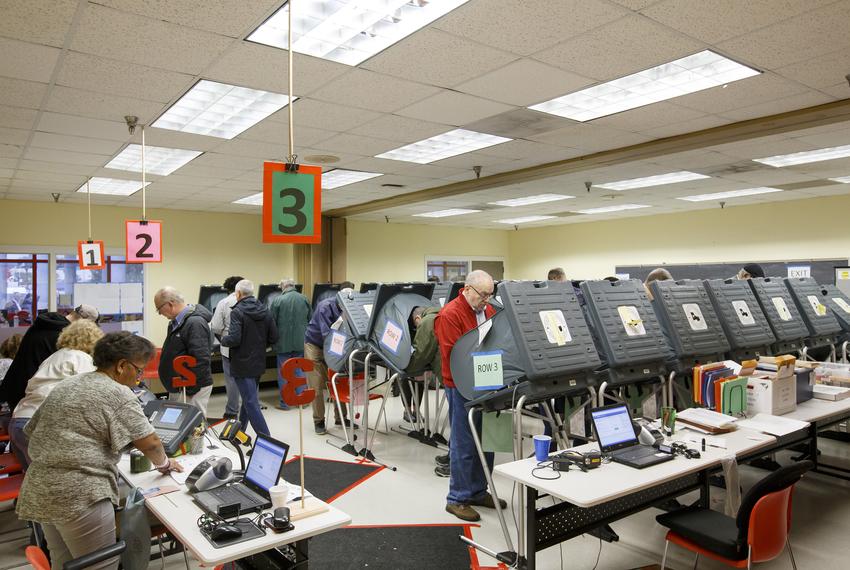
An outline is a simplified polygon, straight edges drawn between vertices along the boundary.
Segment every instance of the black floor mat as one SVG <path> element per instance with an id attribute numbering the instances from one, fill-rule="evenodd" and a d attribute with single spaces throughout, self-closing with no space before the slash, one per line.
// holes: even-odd
<path id="1" fill-rule="evenodd" d="M 364 569 L 375 570 L 423 569 L 460 570 L 472 568 L 469 549 L 458 537 L 464 533 L 465 525 L 446 525 L 424 526 L 410 525 L 403 526 L 349 527 L 322 534 L 311 539 L 309 545 L 309 563 L 311 568 L 342 570 Z"/>
<path id="2" fill-rule="evenodd" d="M 330 502 L 367 478 L 373 475 L 384 467 L 371 464 L 363 464 L 305 457 L 305 487 L 314 496 L 326 502 Z M 283 476 L 286 481 L 293 484 L 301 484 L 299 462 L 297 458 L 285 464 Z"/>

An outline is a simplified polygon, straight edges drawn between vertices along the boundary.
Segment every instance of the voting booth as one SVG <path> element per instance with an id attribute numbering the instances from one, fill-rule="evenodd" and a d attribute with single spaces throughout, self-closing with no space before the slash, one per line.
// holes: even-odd
<path id="1" fill-rule="evenodd" d="M 805 346 L 801 352 L 801 358 L 806 359 L 810 350 L 817 349 L 830 350 L 830 359 L 834 358 L 835 345 L 842 330 L 841 325 L 833 312 L 822 302 L 821 287 L 812 277 L 803 277 L 801 278 L 786 278 L 784 281 L 790 293 L 807 326 L 809 333 L 805 341 Z"/>
<path id="2" fill-rule="evenodd" d="M 799 352 L 804 346 L 803 340 L 809 335 L 808 329 L 789 290 L 781 278 L 767 277 L 747 279 L 746 283 L 750 286 L 770 326 L 776 340 L 771 347 L 771 354 L 786 354 Z"/>
<path id="3" fill-rule="evenodd" d="M 270 307 L 273 300 L 282 293 L 282 291 L 279 284 L 260 284 L 256 296 L 259 301 L 269 307 Z M 300 294 L 303 290 L 303 284 L 295 284 L 295 290 Z"/>
<path id="4" fill-rule="evenodd" d="M 325 338 L 324 349 L 324 356 L 327 366 L 331 369 L 338 372 L 349 372 L 353 366 L 350 360 L 354 352 L 365 350 L 368 346 L 367 338 L 369 321 L 374 303 L 376 290 L 372 290 L 365 293 L 355 292 L 337 292 L 337 299 L 342 309 L 340 319 L 332 325 L 330 334 Z"/>
<path id="5" fill-rule="evenodd" d="M 459 295 L 464 286 L 462 282 L 443 281 L 434 283 L 434 287 L 431 299 L 434 306 L 443 307 Z"/>
<path id="6" fill-rule="evenodd" d="M 342 288 L 340 284 L 332 283 L 316 283 L 313 287 L 311 306 L 313 311 L 321 301 L 334 297 Z"/>
<path id="7" fill-rule="evenodd" d="M 820 292 L 823 304 L 829 308 L 838 321 L 843 331 L 839 340 L 841 343 L 841 355 L 842 362 L 847 362 L 848 358 L 848 341 L 850 341 L 850 298 L 840 289 L 834 285 L 821 285 Z"/>
<path id="8" fill-rule="evenodd" d="M 730 279 L 715 279 L 703 281 L 730 345 L 729 359 L 740 362 L 769 354 L 771 346 L 776 340 L 765 315 L 752 290 L 746 280 Z"/>
<path id="9" fill-rule="evenodd" d="M 203 306 L 212 312 L 220 301 L 228 296 L 228 292 L 220 285 L 201 285 L 198 298 L 198 304 Z"/>
<path id="10" fill-rule="evenodd" d="M 371 348 L 392 371 L 403 375 L 411 359 L 414 330 L 410 319 L 413 309 L 419 306 L 427 307 L 432 305 L 431 297 L 434 283 L 409 283 L 407 284 L 380 284 L 375 291 L 374 307 L 368 325 L 368 339 Z"/>

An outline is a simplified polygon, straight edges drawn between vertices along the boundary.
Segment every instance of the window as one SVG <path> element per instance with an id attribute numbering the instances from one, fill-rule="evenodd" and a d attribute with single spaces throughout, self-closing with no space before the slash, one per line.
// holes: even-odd
<path id="1" fill-rule="evenodd" d="M 428 261 L 427 263 L 427 278 L 436 277 L 441 281 L 464 281 L 469 271 L 469 261 Z"/>
<path id="2" fill-rule="evenodd" d="M 2 306 L 2 318 L 0 318 L 0 326 L 29 326 L 33 322 L 34 316 L 48 310 L 49 294 L 49 259 L 48 254 L 36 254 L 26 253 L 4 254 L 0 253 L 0 269 L 2 276 L 0 283 L 0 306 Z"/>
<path id="3" fill-rule="evenodd" d="M 120 329 L 131 330 L 141 333 L 143 314 L 143 285 L 144 268 L 143 264 L 127 264 L 123 256 L 107 255 L 105 267 L 99 270 L 81 270 L 76 255 L 57 255 L 55 276 L 56 284 L 56 310 L 65 315 L 82 303 L 87 303 L 99 308 L 102 322 L 122 323 Z"/>

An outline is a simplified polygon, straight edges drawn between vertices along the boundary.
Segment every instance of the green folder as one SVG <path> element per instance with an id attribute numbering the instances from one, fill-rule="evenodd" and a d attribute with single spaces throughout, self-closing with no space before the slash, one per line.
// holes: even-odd
<path id="1" fill-rule="evenodd" d="M 747 389 L 748 377 L 740 377 L 734 380 L 728 380 L 721 385 L 721 413 L 729 415 L 738 415 L 744 413 L 747 408 Z"/>

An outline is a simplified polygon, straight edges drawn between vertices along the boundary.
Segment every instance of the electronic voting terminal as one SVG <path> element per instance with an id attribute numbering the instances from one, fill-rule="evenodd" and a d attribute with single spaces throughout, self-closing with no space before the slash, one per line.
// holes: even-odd
<path id="1" fill-rule="evenodd" d="M 788 278 L 784 280 L 809 330 L 809 334 L 805 342 L 808 348 L 815 348 L 834 345 L 837 341 L 842 329 L 833 312 L 822 302 L 821 287 L 814 279 L 810 278 Z"/>
<path id="2" fill-rule="evenodd" d="M 144 412 L 153 426 L 163 445 L 166 454 L 171 455 L 177 453 L 185 440 L 191 436 L 195 428 L 203 424 L 204 418 L 200 409 L 194 405 L 165 400 L 154 400 L 148 402 L 144 408 Z"/>
<path id="3" fill-rule="evenodd" d="M 741 361 L 760 357 L 768 354 L 771 346 L 776 340 L 765 315 L 746 280 L 730 279 L 714 279 L 703 281 L 731 347 L 729 356 L 732 360 Z"/>
<path id="4" fill-rule="evenodd" d="M 845 294 L 836 285 L 822 285 L 820 290 L 822 301 L 827 307 L 831 309 L 834 315 L 841 325 L 844 332 L 846 333 L 850 332 L 850 298 Z"/>
<path id="5" fill-rule="evenodd" d="M 808 329 L 789 290 L 785 284 L 782 278 L 768 277 L 764 278 L 753 278 L 746 280 L 753 291 L 777 340 L 771 348 L 771 354 L 783 354 L 796 353 L 804 347 L 803 340 L 809 336 Z"/>

